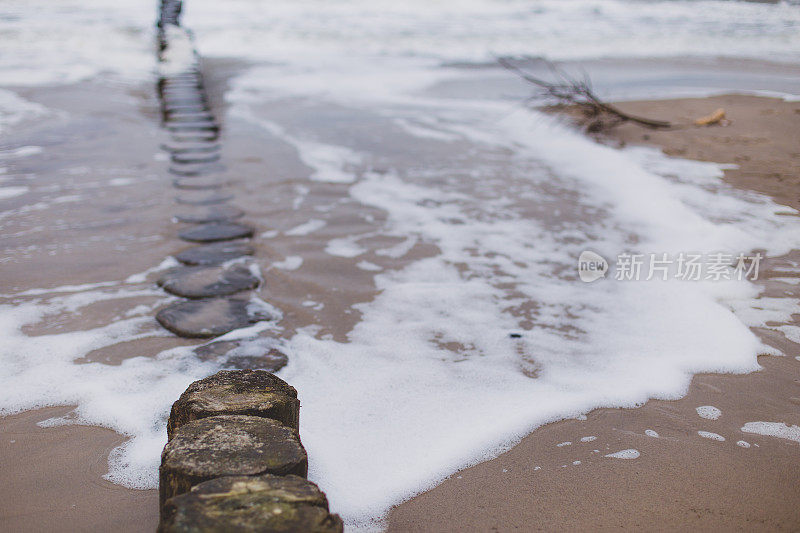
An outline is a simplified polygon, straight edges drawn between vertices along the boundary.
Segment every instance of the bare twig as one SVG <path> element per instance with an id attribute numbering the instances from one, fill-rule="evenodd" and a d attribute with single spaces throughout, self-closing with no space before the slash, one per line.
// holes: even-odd
<path id="1" fill-rule="evenodd" d="M 498 58 L 499 64 L 518 75 L 524 80 L 538 87 L 541 92 L 540 96 L 562 105 L 573 105 L 582 108 L 586 115 L 592 117 L 600 117 L 606 115 L 613 117 L 612 123 L 604 123 L 595 129 L 609 128 L 621 122 L 630 121 L 651 128 L 669 128 L 674 127 L 670 122 L 632 115 L 625 112 L 597 97 L 593 91 L 590 79 L 586 76 L 580 81 L 573 78 L 568 75 L 551 62 L 545 62 L 556 81 L 552 82 L 543 79 L 536 76 L 505 58 Z M 594 121 L 589 126 L 590 130 L 598 122 Z"/>

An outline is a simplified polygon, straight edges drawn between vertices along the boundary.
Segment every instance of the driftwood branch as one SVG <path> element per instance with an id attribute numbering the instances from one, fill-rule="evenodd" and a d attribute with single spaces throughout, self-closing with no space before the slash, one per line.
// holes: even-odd
<path id="1" fill-rule="evenodd" d="M 550 62 L 547 65 L 552 74 L 555 81 L 548 81 L 535 75 L 506 58 L 499 58 L 498 62 L 502 66 L 538 88 L 540 93 L 532 97 L 531 100 L 544 98 L 561 105 L 576 106 L 582 109 L 587 116 L 596 117 L 605 115 L 614 118 L 611 124 L 606 123 L 593 129 L 600 129 L 610 127 L 618 123 L 629 121 L 647 127 L 656 129 L 673 127 L 672 123 L 629 114 L 606 102 L 597 97 L 592 88 L 591 82 L 586 75 L 581 81 L 571 77 Z M 588 126 L 592 130 L 592 123 Z"/>

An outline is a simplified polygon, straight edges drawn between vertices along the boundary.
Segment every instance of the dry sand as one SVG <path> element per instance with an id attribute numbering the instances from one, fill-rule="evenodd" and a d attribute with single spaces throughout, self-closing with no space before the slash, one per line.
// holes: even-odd
<path id="1" fill-rule="evenodd" d="M 660 147 L 667 155 L 699 160 L 736 165 L 740 168 L 726 170 L 725 179 L 733 185 L 767 194 L 781 204 L 800 209 L 800 102 L 788 102 L 781 99 L 744 95 L 727 95 L 710 98 L 698 98 L 674 100 L 626 102 L 619 104 L 620 109 L 633 114 L 666 120 L 681 126 L 671 130 L 648 130 L 631 123 L 621 125 L 612 131 L 610 139 L 622 144 L 645 144 Z M 725 109 L 728 125 L 699 127 L 691 125 L 695 119 L 707 115 L 720 108 Z"/>
<path id="2" fill-rule="evenodd" d="M 758 359 L 763 369 L 749 375 L 696 375 L 685 397 L 675 401 L 652 400 L 637 409 L 599 409 L 589 413 L 586 420 L 567 420 L 540 427 L 505 454 L 459 472 L 435 488 L 396 507 L 389 516 L 389 531 L 499 531 L 640 529 L 651 530 L 796 530 L 800 527 L 800 443 L 741 432 L 740 428 L 748 421 L 768 421 L 800 426 L 800 347 L 771 329 L 755 331 L 768 343 L 785 352 L 785 357 L 765 356 Z M 627 123 L 600 140 L 612 144 L 645 144 L 660 147 L 668 154 L 692 159 L 737 164 L 740 168 L 725 170 L 725 180 L 735 185 L 769 194 L 778 202 L 796 208 L 800 205 L 800 103 L 768 98 L 736 95 L 705 98 L 620 103 L 620 108 L 632 113 L 686 124 L 721 107 L 732 122 L 727 126 L 687 127 L 666 131 L 652 131 Z M 760 279 L 766 296 L 800 298 L 800 286 L 769 279 L 787 275 L 772 271 L 776 268 L 792 269 L 800 254 L 796 251 L 785 258 L 770 258 Z M 701 418 L 695 408 L 712 404 L 723 412 L 717 421 Z M 606 454 L 634 448 L 642 454 L 636 459 L 605 458 Z M 699 436 L 698 430 L 723 435 L 725 442 Z M 752 445 L 747 449 L 737 444 L 740 439 Z M 658 438 L 646 435 L 647 429 L 657 432 Z M 794 316 L 794 325 L 800 325 L 800 314 Z"/>

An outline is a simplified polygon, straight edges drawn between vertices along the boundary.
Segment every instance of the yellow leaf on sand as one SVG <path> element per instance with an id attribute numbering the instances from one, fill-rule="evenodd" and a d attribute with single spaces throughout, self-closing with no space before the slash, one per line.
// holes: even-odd
<path id="1" fill-rule="evenodd" d="M 721 108 L 708 115 L 697 119 L 694 122 L 695 125 L 700 126 L 710 125 L 718 123 L 725 118 L 725 109 Z"/>

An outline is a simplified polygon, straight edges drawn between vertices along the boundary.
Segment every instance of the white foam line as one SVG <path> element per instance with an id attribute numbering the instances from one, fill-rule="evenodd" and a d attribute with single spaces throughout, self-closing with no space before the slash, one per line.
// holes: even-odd
<path id="1" fill-rule="evenodd" d="M 366 261 L 361 261 L 356 265 L 360 270 L 371 271 L 379 271 L 383 270 L 383 268 L 373 263 Z"/>
<path id="2" fill-rule="evenodd" d="M 138 283 L 142 283 L 146 281 L 148 276 L 153 273 L 162 271 L 179 266 L 181 265 L 174 257 L 170 256 L 163 260 L 160 264 L 144 271 L 127 277 L 125 283 L 133 284 Z"/>
<path id="3" fill-rule="evenodd" d="M 397 125 L 401 126 L 404 130 L 413 135 L 420 138 L 429 138 L 448 142 L 458 140 L 460 136 L 442 130 L 420 121 L 414 121 L 410 119 L 403 119 L 397 118 L 393 120 Z"/>
<path id="4" fill-rule="evenodd" d="M 635 449 L 626 449 L 613 453 L 607 454 L 603 457 L 629 460 L 636 459 L 640 457 L 640 452 Z"/>
<path id="5" fill-rule="evenodd" d="M 777 281 L 783 283 L 794 285 L 800 284 L 800 277 L 777 277 L 773 278 L 770 278 L 771 281 Z"/>
<path id="6" fill-rule="evenodd" d="M 297 270 L 302 266 L 303 262 L 303 258 L 300 256 L 288 256 L 282 261 L 272 263 L 272 267 L 278 268 L 284 270 Z"/>
<path id="7" fill-rule="evenodd" d="M 43 151 L 42 147 L 38 146 L 23 146 L 18 148 L 8 150 L 4 150 L 0 151 L 0 160 L 12 159 L 28 157 L 39 154 Z"/>
<path id="8" fill-rule="evenodd" d="M 412 235 L 400 243 L 392 247 L 375 251 L 376 255 L 392 257 L 393 258 L 400 258 L 406 255 L 418 242 L 418 237 Z"/>
<path id="9" fill-rule="evenodd" d="M 31 289 L 9 295 L 3 295 L 4 297 L 29 296 L 43 295 L 63 293 L 69 293 L 82 292 L 107 287 L 116 286 L 121 283 L 117 281 L 108 281 L 106 282 L 102 282 L 74 285 L 66 285 L 50 288 L 41 288 Z"/>
<path id="10" fill-rule="evenodd" d="M 27 186 L 12 186 L 10 187 L 0 187 L 0 200 L 16 197 L 29 192 L 30 188 Z"/>
<path id="11" fill-rule="evenodd" d="M 312 219 L 284 232 L 285 235 L 290 236 L 304 236 L 314 232 L 326 226 L 327 223 L 323 220 L 317 219 Z"/>
<path id="12" fill-rule="evenodd" d="M 352 258 L 364 254 L 367 250 L 356 243 L 357 238 L 349 237 L 345 238 L 333 239 L 328 242 L 324 251 L 330 255 L 341 257 Z"/>
<path id="13" fill-rule="evenodd" d="M 246 105 L 237 105 L 232 108 L 231 115 L 241 118 L 262 128 L 266 131 L 293 146 L 302 162 L 313 169 L 309 179 L 322 182 L 347 184 L 356 181 L 355 169 L 363 160 L 363 156 L 348 148 L 301 138 L 287 132 L 285 128 L 274 122 L 258 119 L 256 114 Z"/>

